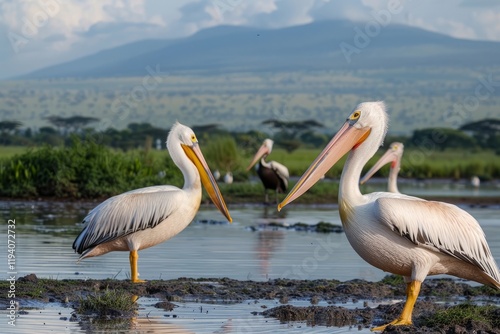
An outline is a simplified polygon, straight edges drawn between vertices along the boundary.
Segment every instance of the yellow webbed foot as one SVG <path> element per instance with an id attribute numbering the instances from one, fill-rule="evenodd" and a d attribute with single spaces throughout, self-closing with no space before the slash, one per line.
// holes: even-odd
<path id="1" fill-rule="evenodd" d="M 397 319 L 385 325 L 384 325 L 372 328 L 371 331 L 381 331 L 385 330 L 386 327 L 390 325 L 397 326 L 403 326 L 412 325 L 412 322 L 405 319 Z"/>
<path id="2" fill-rule="evenodd" d="M 147 281 L 145 280 L 144 280 L 136 278 L 137 279 L 131 279 L 132 283 L 144 283 Z"/>

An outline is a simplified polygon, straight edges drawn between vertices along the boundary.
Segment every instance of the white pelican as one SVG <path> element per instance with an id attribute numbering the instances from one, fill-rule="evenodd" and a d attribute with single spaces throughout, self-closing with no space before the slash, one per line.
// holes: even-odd
<path id="1" fill-rule="evenodd" d="M 218 181 L 219 180 L 221 175 L 218 169 L 216 169 L 213 173 L 213 175 L 216 181 Z"/>
<path id="2" fill-rule="evenodd" d="M 173 237 L 186 228 L 193 219 L 200 206 L 202 194 L 201 183 L 205 186 L 207 192 L 216 206 L 228 220 L 232 220 L 222 196 L 199 147 L 197 137 L 191 129 L 176 122 L 171 129 L 166 142 L 167 148 L 173 161 L 182 171 L 184 178 L 184 185 L 182 189 L 169 185 L 153 186 L 134 190 L 109 198 L 91 211 L 83 220 L 84 226 L 82 231 L 73 243 L 73 249 L 81 255 L 80 259 L 97 256 L 113 251 L 130 251 L 131 278 L 132 282 L 145 282 L 138 278 L 138 251 L 156 245 Z"/>
<path id="3" fill-rule="evenodd" d="M 405 305 L 400 316 L 389 324 L 398 325 L 411 325 L 412 311 L 420 290 L 421 283 L 427 275 L 448 274 L 475 281 L 500 289 L 500 273 L 486 241 L 484 233 L 475 219 L 462 209 L 447 203 L 428 201 L 406 195 L 386 192 L 378 192 L 362 195 L 358 183 L 363 166 L 375 153 L 382 142 L 387 128 L 387 117 L 384 102 L 369 102 L 359 104 L 349 116 L 344 125 L 315 160 L 283 201 L 278 206 L 278 210 L 304 193 L 344 155 L 350 151 L 342 173 L 339 188 L 339 213 L 347 238 L 354 249 L 365 261 L 378 268 L 404 277 L 407 284 Z M 388 325 L 383 325 L 372 330 L 382 330 Z"/>
<path id="4" fill-rule="evenodd" d="M 390 146 L 386 152 L 360 180 L 360 184 L 364 184 L 371 176 L 387 163 L 391 163 L 388 181 L 388 192 L 399 193 L 397 185 L 397 179 L 398 173 L 400 169 L 401 161 L 404 150 L 404 145 L 399 142 L 393 142 Z"/>
<path id="5" fill-rule="evenodd" d="M 229 171 L 228 170 L 224 176 L 224 182 L 227 184 L 232 184 L 233 182 L 233 176 L 232 172 Z"/>
<path id="6" fill-rule="evenodd" d="M 273 143 L 275 143 L 270 139 L 265 139 L 263 143 L 255 155 L 247 169 L 248 172 L 256 162 L 260 160 L 257 171 L 257 173 L 263 184 L 265 189 L 265 202 L 268 203 L 268 195 L 267 190 L 270 189 L 276 192 L 276 202 L 278 202 L 278 192 L 284 193 L 287 190 L 289 177 L 289 171 L 285 166 L 275 161 L 266 162 L 265 159 L 272 151 Z"/>
<path id="7" fill-rule="evenodd" d="M 478 176 L 473 176 L 471 179 L 471 185 L 475 188 L 479 188 L 480 184 L 480 180 Z"/>

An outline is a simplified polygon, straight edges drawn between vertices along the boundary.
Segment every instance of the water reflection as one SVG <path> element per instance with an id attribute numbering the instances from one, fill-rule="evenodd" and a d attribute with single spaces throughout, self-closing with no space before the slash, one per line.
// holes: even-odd
<path id="1" fill-rule="evenodd" d="M 258 236 L 257 239 L 257 246 L 255 250 L 256 251 L 257 257 L 260 261 L 260 274 L 267 279 L 269 278 L 270 268 L 270 261 L 272 257 L 274 252 L 277 251 L 282 244 L 285 236 L 284 234 L 285 232 L 280 230 L 274 231 L 270 231 L 264 230 L 256 232 Z"/>
<path id="2" fill-rule="evenodd" d="M 266 205 L 264 206 L 263 207 L 262 216 L 260 216 L 264 219 L 283 219 L 287 217 L 289 208 L 285 207 L 281 211 L 277 211 L 276 206 L 277 205 Z"/>

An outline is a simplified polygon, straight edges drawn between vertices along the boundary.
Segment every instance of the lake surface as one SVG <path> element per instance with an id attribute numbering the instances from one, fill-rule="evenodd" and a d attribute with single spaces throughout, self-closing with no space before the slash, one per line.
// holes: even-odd
<path id="1" fill-rule="evenodd" d="M 170 241 L 139 252 L 139 271 L 142 279 L 171 279 L 181 277 L 227 277 L 235 279 L 260 281 L 277 278 L 304 279 L 337 279 L 343 281 L 357 278 L 376 282 L 387 274 L 367 264 L 354 252 L 343 233 L 315 233 L 302 231 L 264 229 L 259 226 L 273 222 L 285 224 L 303 223 L 314 224 L 323 221 L 341 225 L 336 205 L 304 206 L 291 204 L 278 214 L 274 206 L 250 205 L 229 206 L 234 224 L 223 223 L 223 216 L 212 206 L 203 206 L 192 224 Z M 71 248 L 73 240 L 81 230 L 80 222 L 88 211 L 100 203 L 78 202 L 69 203 L 29 201 L 1 201 L 0 211 L 4 220 L 16 219 L 16 265 L 17 278 L 34 272 L 39 277 L 58 279 L 103 279 L 107 278 L 128 279 L 130 271 L 127 252 L 115 252 L 77 262 L 78 256 Z M 275 306 L 278 301 L 261 301 L 257 304 L 250 302 L 227 305 L 222 304 L 178 303 L 180 307 L 175 310 L 176 318 L 166 317 L 166 312 L 152 307 L 157 301 L 141 297 L 139 313 L 133 330 L 122 333 L 158 332 L 167 333 L 232 333 L 303 332 L 306 325 L 302 323 L 282 324 L 275 320 L 251 315 L 253 311 L 262 312 L 261 305 Z M 70 316 L 72 309 L 55 304 L 49 304 L 20 317 L 16 328 L 11 333 L 27 333 L 44 331 L 77 333 L 85 331 L 77 324 L 58 319 L 62 316 Z M 500 208 L 496 206 L 481 208 L 462 207 L 478 220 L 484 231 L 494 257 L 500 264 Z M 481 191 L 483 196 L 500 196 L 500 189 L 495 185 L 477 190 L 465 186 L 458 191 L 448 188 L 408 185 L 405 193 L 418 195 L 427 192 L 471 196 L 473 191 Z M 0 242 L 0 250 L 6 259 L 0 262 L 0 279 L 8 279 L 7 256 L 7 234 L 4 233 L 5 242 Z M 349 328 L 330 328 L 320 326 L 306 329 L 313 333 L 345 333 Z M 376 182 L 368 188 L 373 191 L 386 186 Z M 289 301 L 294 305 L 308 305 L 308 301 Z M 369 332 L 355 328 L 350 330 L 360 333 Z M 209 313 L 199 313 L 200 306 Z M 361 305 L 350 304 L 342 306 L 357 307 Z M 102 333 L 110 333 L 103 328 Z"/>

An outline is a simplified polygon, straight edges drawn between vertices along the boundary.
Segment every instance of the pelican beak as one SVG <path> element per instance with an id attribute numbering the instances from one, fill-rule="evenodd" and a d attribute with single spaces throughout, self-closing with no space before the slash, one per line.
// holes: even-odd
<path id="1" fill-rule="evenodd" d="M 346 122 L 310 166 L 283 201 L 278 206 L 278 212 L 286 205 L 299 197 L 315 184 L 334 164 L 348 152 L 358 146 L 367 138 L 370 133 L 370 128 L 367 127 L 359 129 L 355 127 L 348 122 Z"/>
<path id="2" fill-rule="evenodd" d="M 191 146 L 180 144 L 189 159 L 192 161 L 199 172 L 201 180 L 206 190 L 212 201 L 215 205 L 226 218 L 230 223 L 232 220 L 224 200 L 216 182 L 209 168 L 199 147 L 198 143 L 195 143 Z"/>
<path id="3" fill-rule="evenodd" d="M 389 149 L 373 166 L 360 180 L 360 184 L 364 184 L 367 180 L 371 178 L 371 176 L 386 164 L 391 163 L 391 168 L 397 167 L 396 166 L 398 158 L 396 154 L 394 154 L 393 150 Z"/>
<path id="4" fill-rule="evenodd" d="M 269 154 L 269 149 L 264 145 L 262 145 L 257 152 L 254 157 L 252 161 L 248 167 L 247 167 L 246 171 L 249 171 L 264 155 Z"/>

